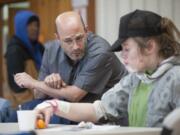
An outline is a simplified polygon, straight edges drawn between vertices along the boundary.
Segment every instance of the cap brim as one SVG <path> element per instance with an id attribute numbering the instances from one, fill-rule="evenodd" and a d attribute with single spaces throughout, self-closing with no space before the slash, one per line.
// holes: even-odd
<path id="1" fill-rule="evenodd" d="M 122 46 L 121 45 L 123 41 L 124 43 L 125 39 L 119 39 L 116 41 L 115 42 L 111 47 L 111 51 L 114 52 L 121 51 L 122 50 Z"/>

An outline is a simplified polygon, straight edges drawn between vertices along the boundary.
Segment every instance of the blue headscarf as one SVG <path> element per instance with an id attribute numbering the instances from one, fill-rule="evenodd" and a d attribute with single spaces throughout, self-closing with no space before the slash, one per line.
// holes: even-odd
<path id="1" fill-rule="evenodd" d="M 23 44 L 28 50 L 32 56 L 33 60 L 34 59 L 36 66 L 36 67 L 39 71 L 41 64 L 42 56 L 40 48 L 41 47 L 39 43 L 38 42 L 34 45 L 31 44 L 33 43 L 31 43 L 29 38 L 28 35 L 27 27 L 29 19 L 34 16 L 38 18 L 39 19 L 37 15 L 30 11 L 19 11 L 16 15 L 14 21 L 15 35 L 22 41 L 23 41 L 24 44 Z"/>

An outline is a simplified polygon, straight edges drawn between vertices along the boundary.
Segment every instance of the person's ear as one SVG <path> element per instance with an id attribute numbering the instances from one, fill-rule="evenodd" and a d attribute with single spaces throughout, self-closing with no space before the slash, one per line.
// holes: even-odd
<path id="1" fill-rule="evenodd" d="M 60 37 L 58 33 L 54 33 L 55 37 L 60 40 Z"/>
<path id="2" fill-rule="evenodd" d="M 89 31 L 88 26 L 87 24 L 84 28 L 85 33 L 87 33 Z"/>
<path id="3" fill-rule="evenodd" d="M 146 54 L 150 54 L 154 53 L 154 51 L 156 48 L 156 42 L 152 39 L 151 39 L 147 41 Z"/>

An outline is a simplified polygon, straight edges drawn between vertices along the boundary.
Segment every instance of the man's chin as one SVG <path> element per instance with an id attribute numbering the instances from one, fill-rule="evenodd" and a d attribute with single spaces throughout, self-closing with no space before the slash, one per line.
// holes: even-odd
<path id="1" fill-rule="evenodd" d="M 82 59 L 84 55 L 76 55 L 72 56 L 72 57 L 74 61 L 78 61 Z"/>
<path id="2" fill-rule="evenodd" d="M 81 57 L 72 57 L 74 58 L 70 58 L 75 62 L 77 62 L 81 60 L 83 58 Z"/>

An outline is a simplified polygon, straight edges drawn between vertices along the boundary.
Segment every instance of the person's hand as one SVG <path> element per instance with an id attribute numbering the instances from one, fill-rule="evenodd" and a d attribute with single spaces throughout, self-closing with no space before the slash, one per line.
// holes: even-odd
<path id="1" fill-rule="evenodd" d="M 40 119 L 38 118 L 43 119 L 45 120 L 45 124 L 47 128 L 50 121 L 50 119 L 53 114 L 54 110 L 51 104 L 47 103 L 47 101 L 42 102 L 44 103 L 38 104 L 35 108 L 35 109 L 37 113 L 37 119 Z"/>
<path id="2" fill-rule="evenodd" d="M 25 88 L 34 89 L 34 85 L 36 81 L 36 80 L 31 77 L 31 76 L 24 72 L 22 73 L 18 73 L 14 75 L 14 79 L 17 85 L 21 87 L 21 88 Z"/>
<path id="3" fill-rule="evenodd" d="M 52 74 L 48 76 L 44 79 L 45 84 L 52 88 L 59 89 L 62 87 L 65 87 L 66 86 L 65 82 L 64 82 L 59 74 L 55 73 Z"/>

